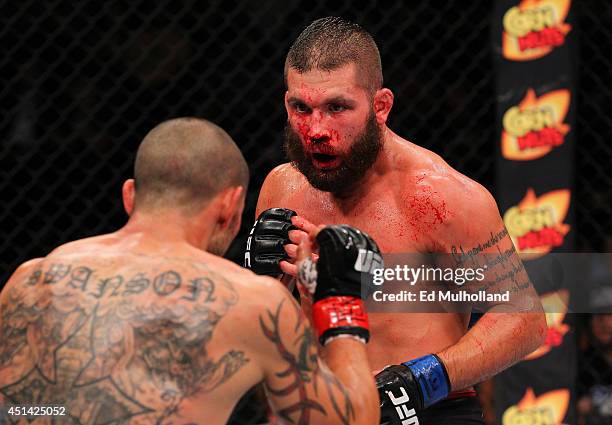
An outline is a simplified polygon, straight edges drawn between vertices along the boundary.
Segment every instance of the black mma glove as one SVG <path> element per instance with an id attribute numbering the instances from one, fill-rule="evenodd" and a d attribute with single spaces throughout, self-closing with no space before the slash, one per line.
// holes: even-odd
<path id="1" fill-rule="evenodd" d="M 450 382 L 444 365 L 436 355 L 430 354 L 399 365 L 388 366 L 375 376 L 381 404 L 381 425 L 417 424 L 420 412 L 435 403 L 447 397 L 450 391 Z"/>
<path id="2" fill-rule="evenodd" d="M 255 222 L 248 237 L 244 260 L 244 266 L 250 269 L 257 274 L 262 275 L 277 276 L 283 274 L 279 264 L 281 260 L 287 260 L 289 257 L 284 249 L 284 245 L 290 243 L 288 234 L 289 230 L 297 229 L 291 224 L 291 217 L 296 216 L 296 212 L 285 208 L 272 208 L 262 212 Z"/>
<path id="3" fill-rule="evenodd" d="M 374 270 L 383 266 L 383 261 L 378 246 L 368 235 L 348 225 L 334 225 L 323 228 L 317 235 L 316 240 L 319 247 L 319 259 L 315 265 L 309 258 L 301 264 L 298 277 L 307 286 L 313 295 L 313 304 L 312 308 L 313 324 L 322 346 L 338 335 L 352 335 L 366 342 L 369 338 L 369 327 L 367 315 L 362 298 L 362 284 L 366 285 L 366 289 L 371 286 Z"/>

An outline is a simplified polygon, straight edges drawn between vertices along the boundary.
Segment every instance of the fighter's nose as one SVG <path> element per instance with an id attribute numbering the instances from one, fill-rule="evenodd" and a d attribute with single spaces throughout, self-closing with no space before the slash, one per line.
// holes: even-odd
<path id="1" fill-rule="evenodd" d="M 329 141 L 329 136 L 325 135 L 318 134 L 318 135 L 311 136 L 310 139 L 313 144 L 319 144 L 324 143 Z"/>

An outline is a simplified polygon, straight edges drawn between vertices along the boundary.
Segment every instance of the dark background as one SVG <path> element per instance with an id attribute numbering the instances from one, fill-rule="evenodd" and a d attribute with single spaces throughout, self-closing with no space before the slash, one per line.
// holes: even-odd
<path id="1" fill-rule="evenodd" d="M 0 161 L 2 209 L 0 213 L 2 236 L 0 279 L 3 283 L 21 261 L 45 255 L 54 247 L 67 241 L 116 230 L 127 221 L 120 199 L 122 181 L 131 176 L 132 163 L 138 145 L 148 130 L 162 121 L 179 116 L 202 116 L 222 126 L 240 146 L 251 168 L 251 180 L 242 230 L 228 256 L 239 262 L 245 234 L 254 218 L 254 207 L 263 178 L 276 165 L 284 161 L 281 144 L 285 113 L 282 101 L 284 57 L 292 41 L 306 25 L 316 18 L 335 14 L 358 22 L 371 32 L 380 46 L 386 86 L 394 91 L 396 100 L 389 126 L 401 136 L 437 152 L 455 168 L 485 185 L 495 194 L 495 153 L 499 138 L 495 124 L 496 119 L 491 25 L 492 1 L 262 1 L 258 2 L 181 0 L 78 2 L 66 1 L 10 0 L 0 2 Z M 605 0 L 573 2 L 577 24 L 569 36 L 577 37 L 579 45 L 576 116 L 576 192 L 573 197 L 576 216 L 575 234 L 578 250 L 601 251 L 612 232 L 612 114 L 612 6 Z"/>

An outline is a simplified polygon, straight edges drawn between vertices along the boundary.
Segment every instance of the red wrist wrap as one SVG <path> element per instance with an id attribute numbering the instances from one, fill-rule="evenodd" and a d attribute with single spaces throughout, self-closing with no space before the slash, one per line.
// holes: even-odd
<path id="1" fill-rule="evenodd" d="M 319 338 L 327 331 L 331 329 L 343 327 L 360 327 L 369 330 L 369 325 L 367 313 L 362 299 L 350 296 L 333 296 L 318 301 L 313 304 L 312 314 L 313 318 L 313 323 Z"/>

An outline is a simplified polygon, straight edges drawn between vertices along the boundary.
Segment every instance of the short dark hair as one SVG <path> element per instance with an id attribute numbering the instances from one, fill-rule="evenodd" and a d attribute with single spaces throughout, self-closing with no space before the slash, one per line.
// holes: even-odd
<path id="1" fill-rule="evenodd" d="M 382 67 L 379 50 L 373 38 L 367 31 L 357 24 L 338 17 L 327 17 L 316 20 L 303 30 L 290 48 L 286 58 L 284 73 L 287 86 L 287 73 L 290 67 L 302 73 L 316 69 L 331 71 L 349 63 L 355 63 L 366 88 L 373 91 L 381 88 L 383 83 Z"/>
<path id="2" fill-rule="evenodd" d="M 134 166 L 135 194 L 135 209 L 153 209 L 157 207 L 173 207 L 178 209 L 189 210 L 204 204 L 222 190 L 234 186 L 247 187 L 249 178 L 248 167 L 239 149 L 228 134 L 223 129 L 208 121 L 196 118 L 178 118 L 161 123 L 150 131 L 143 140 L 138 150 Z"/>

